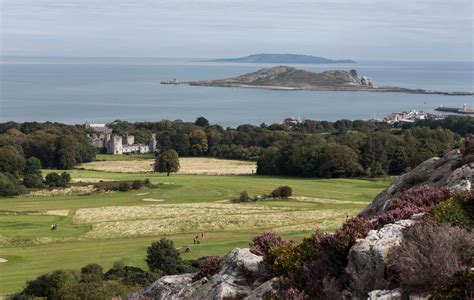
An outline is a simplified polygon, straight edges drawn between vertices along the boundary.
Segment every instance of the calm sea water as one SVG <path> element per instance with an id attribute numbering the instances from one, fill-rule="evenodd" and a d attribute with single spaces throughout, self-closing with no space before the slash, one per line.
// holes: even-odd
<path id="1" fill-rule="evenodd" d="M 474 97 L 469 96 L 455 97 L 436 95 L 417 95 L 393 93 L 291 91 L 276 91 L 260 89 L 250 89 L 161 85 L 160 81 L 175 78 L 183 80 L 219 79 L 254 71 L 272 65 L 252 64 L 204 63 L 189 59 L 82 58 L 41 58 L 3 57 L 1 61 L 0 106 L 0 121 L 58 121 L 66 123 L 83 123 L 86 119 L 92 122 L 108 122 L 118 119 L 133 121 L 151 121 L 163 119 L 193 121 L 199 116 L 204 116 L 214 123 L 230 126 L 246 123 L 256 124 L 277 122 L 287 117 L 298 117 L 323 120 L 383 118 L 387 113 L 413 109 L 431 111 L 439 105 L 461 107 L 464 103 L 474 108 Z M 297 67 L 317 72 L 333 69 L 357 69 L 360 75 L 370 76 L 376 86 L 384 85 L 452 91 L 474 91 L 474 62 L 396 62 L 362 61 L 355 64 L 339 65 L 301 65 Z"/>

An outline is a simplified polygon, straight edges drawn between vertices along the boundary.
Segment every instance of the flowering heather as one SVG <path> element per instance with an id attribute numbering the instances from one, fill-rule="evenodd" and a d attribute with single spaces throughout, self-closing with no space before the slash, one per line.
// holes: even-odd
<path id="1" fill-rule="evenodd" d="M 411 204 L 416 206 L 425 208 L 429 208 L 433 206 L 441 201 L 445 199 L 449 196 L 449 191 L 444 187 L 435 187 L 428 185 L 420 185 L 422 186 L 413 187 L 402 193 L 396 198 L 391 201 L 389 205 L 389 210 L 397 208 L 402 208 Z"/>
<path id="2" fill-rule="evenodd" d="M 219 272 L 220 268 L 220 266 L 221 258 L 217 256 L 210 256 L 205 260 L 201 263 L 199 272 L 193 277 L 193 281 L 196 281 L 206 277 L 208 278 Z"/>
<path id="3" fill-rule="evenodd" d="M 256 236 L 255 236 L 250 244 L 250 252 L 251 252 L 257 255 L 263 256 L 267 256 L 271 253 L 273 249 L 280 247 L 286 247 L 289 243 L 281 238 L 278 234 L 271 232 L 265 232 L 261 234 Z"/>
<path id="4" fill-rule="evenodd" d="M 377 217 L 376 222 L 377 228 L 380 228 L 387 224 L 393 223 L 399 220 L 406 219 L 410 218 L 412 215 L 423 212 L 425 209 L 412 204 L 409 204 L 401 208 L 396 208 L 388 211 L 382 214 Z"/>

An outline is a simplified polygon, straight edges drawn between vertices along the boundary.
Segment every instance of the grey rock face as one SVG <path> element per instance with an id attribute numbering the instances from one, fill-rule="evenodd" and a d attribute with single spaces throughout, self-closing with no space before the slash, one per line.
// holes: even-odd
<path id="1" fill-rule="evenodd" d="M 362 295 L 372 290 L 379 289 L 383 289 L 387 288 L 387 278 L 385 278 L 388 252 L 394 247 L 399 245 L 402 238 L 402 231 L 416 222 L 412 220 L 402 220 L 392 224 L 388 224 L 378 230 L 373 230 L 369 232 L 366 238 L 357 240 L 355 244 L 350 250 L 348 258 L 349 261 L 346 270 L 351 277 L 354 289 L 357 293 Z"/>
<path id="2" fill-rule="evenodd" d="M 391 199 L 396 197 L 402 192 L 411 187 L 424 184 L 430 185 L 438 187 L 443 186 L 447 187 L 451 193 L 461 192 L 470 190 L 473 182 L 474 163 L 464 163 L 463 159 L 463 155 L 460 150 L 456 149 L 449 152 L 440 158 L 437 157 L 428 159 L 409 172 L 399 177 L 385 190 L 378 195 L 373 201 L 363 212 L 363 214 L 379 213 L 383 212 L 387 209 Z"/>
<path id="3" fill-rule="evenodd" d="M 135 296 L 136 300 L 140 297 L 148 297 L 154 299 L 258 299 L 262 299 L 264 295 L 269 294 L 276 293 L 279 280 L 275 278 L 261 284 L 254 282 L 253 278 L 259 270 L 259 264 L 262 260 L 262 257 L 252 254 L 248 249 L 243 249 L 235 248 L 224 257 L 222 261 L 221 270 L 210 278 L 204 278 L 196 282 L 192 282 L 193 274 L 185 274 L 162 277 L 145 290 Z"/>
<path id="4" fill-rule="evenodd" d="M 375 290 L 369 293 L 368 295 L 368 299 L 371 300 L 401 300 L 401 293 L 400 289 L 395 289 L 393 290 Z"/>

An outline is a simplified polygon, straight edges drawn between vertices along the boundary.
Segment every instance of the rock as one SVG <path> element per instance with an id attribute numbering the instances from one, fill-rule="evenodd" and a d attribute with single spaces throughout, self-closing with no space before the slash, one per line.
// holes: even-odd
<path id="1" fill-rule="evenodd" d="M 368 234 L 366 238 L 357 240 L 355 244 L 350 250 L 348 258 L 348 265 L 346 269 L 347 273 L 351 276 L 353 289 L 359 294 L 362 295 L 369 291 L 377 289 L 384 289 L 388 287 L 388 282 L 386 276 L 387 255 L 392 248 L 399 245 L 402 238 L 402 231 L 416 222 L 412 220 L 402 220 L 392 224 L 388 224 L 378 230 L 371 230 Z"/>
<path id="2" fill-rule="evenodd" d="M 372 87 L 373 85 L 371 79 L 366 76 L 362 76 L 360 80 L 361 85 Z"/>
<path id="3" fill-rule="evenodd" d="M 396 197 L 402 192 L 414 186 L 427 184 L 435 187 L 446 186 L 451 193 L 461 192 L 470 190 L 473 182 L 474 162 L 463 164 L 463 155 L 459 149 L 448 152 L 441 158 L 436 157 L 431 158 L 423 162 L 411 171 L 399 177 L 385 190 L 378 195 L 368 207 L 363 210 L 362 215 L 377 214 L 386 211 L 391 200 Z M 464 152 L 464 155 L 471 155 Z"/>
<path id="4" fill-rule="evenodd" d="M 375 290 L 371 292 L 368 293 L 368 300 L 401 300 L 401 293 L 400 289 L 396 289 L 392 290 Z"/>
<path id="5" fill-rule="evenodd" d="M 136 294 L 132 298 L 148 297 L 154 299 L 262 299 L 265 295 L 272 294 L 276 294 L 279 283 L 279 278 L 274 278 L 262 283 L 257 283 L 254 279 L 259 271 L 259 264 L 262 260 L 262 257 L 252 254 L 248 249 L 243 249 L 235 248 L 223 258 L 220 271 L 210 278 L 204 278 L 195 282 L 191 282 L 194 274 L 186 274 L 167 276 L 162 277 L 142 292 Z"/>

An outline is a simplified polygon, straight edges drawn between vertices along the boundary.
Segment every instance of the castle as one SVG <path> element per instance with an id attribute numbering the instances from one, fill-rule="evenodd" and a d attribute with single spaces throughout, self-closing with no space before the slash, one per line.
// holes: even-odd
<path id="1" fill-rule="evenodd" d="M 111 154 L 116 155 L 116 154 L 137 153 L 146 153 L 155 152 L 157 145 L 156 137 L 154 133 L 152 135 L 150 139 L 148 144 L 135 144 L 135 140 L 134 135 L 127 134 L 120 136 L 112 134 L 112 129 L 107 127 L 105 124 L 90 124 L 87 120 L 84 125 L 84 129 L 92 129 L 94 133 L 88 134 L 88 136 L 93 146 L 99 149 L 105 149 L 107 154 Z"/>

